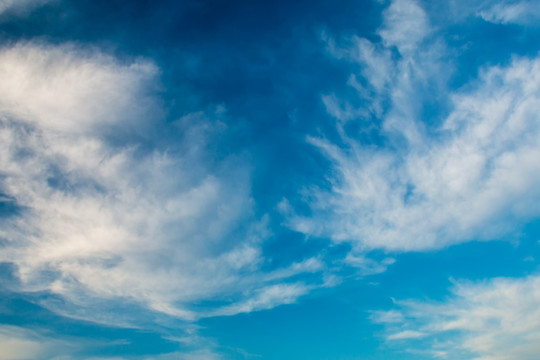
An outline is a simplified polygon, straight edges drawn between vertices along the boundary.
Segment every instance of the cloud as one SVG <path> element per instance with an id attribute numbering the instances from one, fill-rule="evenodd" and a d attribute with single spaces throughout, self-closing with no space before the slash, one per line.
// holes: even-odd
<path id="1" fill-rule="evenodd" d="M 215 316 L 232 315 L 240 313 L 247 313 L 258 310 L 270 309 L 282 304 L 287 304 L 294 303 L 299 297 L 308 293 L 312 287 L 299 283 L 295 283 L 291 284 L 279 284 L 266 287 L 257 291 L 255 295 L 244 301 L 219 309 L 211 315 Z"/>
<path id="2" fill-rule="evenodd" d="M 388 47 L 395 46 L 403 56 L 415 50 L 418 46 L 430 32 L 430 27 L 427 15 L 415 0 L 393 0 L 390 5 L 383 13 L 383 25 L 378 32 L 382 39 L 383 44 Z"/>
<path id="3" fill-rule="evenodd" d="M 483 283 L 457 282 L 452 291 L 452 296 L 444 302 L 440 303 L 413 300 L 398 302 L 400 317 L 387 316 L 398 320 L 391 322 L 380 321 L 384 318 L 383 312 L 374 317 L 374 321 L 385 324 L 387 333 L 386 340 L 393 342 L 400 342 L 400 346 L 414 349 L 427 346 L 432 348 L 433 352 L 445 354 L 444 358 L 454 359 L 463 358 L 471 358 L 477 360 L 485 360 L 536 359 L 540 350 L 540 312 L 537 305 L 540 300 L 540 277 L 535 275 L 520 279 L 498 278 Z M 412 339 L 422 339 L 420 343 L 409 342 Z M 394 315 L 397 310 L 391 310 Z"/>
<path id="4" fill-rule="evenodd" d="M 400 332 L 391 334 L 387 337 L 387 340 L 391 341 L 392 340 L 396 340 L 413 339 L 422 338 L 426 336 L 426 334 L 422 332 L 409 330 L 405 330 Z"/>
<path id="5" fill-rule="evenodd" d="M 35 8 L 43 5 L 49 2 L 56 1 L 54 0 L 0 0 L 0 16 L 6 13 L 24 14 L 31 10 Z"/>
<path id="6" fill-rule="evenodd" d="M 540 14 L 538 7 L 537 1 L 533 0 L 454 0 L 456 1 L 438 2 L 432 2 L 424 1 L 426 8 L 430 8 L 430 15 L 437 18 L 437 26 L 439 27 L 451 24 L 457 24 L 466 22 L 475 17 L 481 18 L 485 21 L 497 24 L 510 24 L 536 27 Z"/>
<path id="7" fill-rule="evenodd" d="M 363 255 L 357 255 L 350 253 L 345 257 L 344 262 L 348 265 L 353 267 L 359 269 L 360 274 L 364 276 L 382 273 L 386 271 L 387 267 L 395 262 L 395 259 L 391 258 L 385 258 L 381 261 L 377 261 L 371 258 L 367 257 Z"/>
<path id="8" fill-rule="evenodd" d="M 219 354 L 213 350 L 217 345 L 205 340 L 191 346 L 191 350 L 180 351 L 155 355 L 148 355 L 135 354 L 119 357 L 113 357 L 89 355 L 87 354 L 95 354 L 96 348 L 103 347 L 103 344 L 91 339 L 76 337 L 63 337 L 53 333 L 49 330 L 39 329 L 33 330 L 17 326 L 5 325 L 0 325 L 0 348 L 2 351 L 0 354 L 0 360 L 30 360 L 34 359 L 55 360 L 75 360 L 79 359 L 94 360 L 108 360 L 123 359 L 144 360 L 157 359 L 155 360 L 181 359 L 214 360 L 228 358 Z M 105 346 L 111 346 L 113 343 L 109 343 Z"/>
<path id="9" fill-rule="evenodd" d="M 508 24 L 510 23 L 526 25 L 533 25 L 540 20 L 540 9 L 536 1 L 506 1 L 502 2 L 496 2 L 485 8 L 477 12 L 480 17 L 487 21 L 495 23 Z"/>
<path id="10" fill-rule="evenodd" d="M 20 284 L 13 286 L 13 291 L 48 292 L 59 296 L 41 304 L 63 315 L 119 325 L 122 311 L 132 313 L 135 306 L 188 320 L 210 311 L 193 309 L 195 303 L 235 295 L 240 303 L 250 303 L 249 294 L 256 295 L 287 280 L 287 276 L 269 278 L 259 269 L 264 260 L 260 246 L 268 232 L 265 218 L 258 219 L 253 215 L 248 163 L 235 154 L 215 156 L 206 146 L 224 129 L 225 110 L 220 108 L 189 114 L 171 124 L 165 124 L 164 113 L 157 97 L 159 71 L 152 62 L 142 59 L 121 61 L 94 49 L 82 48 L 74 44 L 52 45 L 30 42 L 0 49 L 0 134 L 2 145 L 0 150 L 1 192 L 21 209 L 16 215 L 2 218 L 0 261 L 14 264 Z M 277 298 L 253 309 L 265 308 L 293 301 L 290 296 L 281 300 Z M 291 276 L 299 271 L 288 271 Z"/>
<path id="11" fill-rule="evenodd" d="M 0 360 L 27 360 L 39 358 L 42 359 L 49 359 L 58 358 L 57 355 L 67 355 L 74 350 L 74 347 L 66 343 L 50 338 L 44 337 L 30 330 L 14 326 L 0 325 L 0 347 L 2 350 L 0 353 Z"/>
<path id="12" fill-rule="evenodd" d="M 358 95 L 365 98 L 366 93 L 381 104 L 379 111 L 372 109 L 369 117 L 354 120 L 379 124 L 376 135 L 382 140 L 371 143 L 361 142 L 338 117 L 337 125 L 341 135 L 340 142 L 318 137 L 308 137 L 308 142 L 318 148 L 331 163 L 332 171 L 328 177 L 331 188 L 306 191 L 311 212 L 307 215 L 289 213 L 289 223 L 292 228 L 306 234 L 331 238 L 336 242 L 350 242 L 358 253 L 376 249 L 402 251 L 434 249 L 469 240 L 499 238 L 519 228 L 520 224 L 540 215 L 536 204 L 540 199 L 537 183 L 540 179 L 540 167 L 535 159 L 540 157 L 538 116 L 540 100 L 540 58 L 514 58 L 508 66 L 495 66 L 483 69 L 478 79 L 457 90 L 449 90 L 447 80 L 453 65 L 447 58 L 445 44 L 435 33 L 419 34 L 415 39 L 430 39 L 423 44 L 415 40 L 416 51 L 409 43 L 399 58 L 379 63 L 388 70 L 379 70 L 370 65 L 380 58 L 385 58 L 386 47 L 356 39 L 344 54 L 349 60 L 364 66 L 360 75 L 366 81 Z M 401 11 L 419 16 L 421 11 L 415 2 L 396 1 L 385 11 L 384 28 L 399 32 L 401 18 L 393 13 Z M 440 110 L 426 115 L 425 104 L 436 104 Z M 385 73 L 394 74 L 391 78 L 381 77 Z M 403 50 L 396 39 L 392 44 Z M 431 27 L 421 26 L 426 32 Z M 328 113 L 336 114 L 331 107 Z"/>

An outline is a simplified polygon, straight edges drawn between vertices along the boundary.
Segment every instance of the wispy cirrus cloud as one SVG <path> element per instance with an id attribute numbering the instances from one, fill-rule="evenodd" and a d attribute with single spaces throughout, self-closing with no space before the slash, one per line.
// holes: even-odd
<path id="1" fill-rule="evenodd" d="M 534 25 L 536 23 L 540 20 L 540 9 L 537 2 L 533 0 L 531 1 L 512 1 L 494 2 L 490 4 L 483 9 L 477 11 L 477 14 L 485 20 L 493 23 L 510 24 Z"/>
<path id="2" fill-rule="evenodd" d="M 305 270 L 293 266 L 279 277 L 259 270 L 264 261 L 260 245 L 269 233 L 264 218 L 258 219 L 253 215 L 248 164 L 238 155 L 214 157 L 206 146 L 224 125 L 220 120 L 225 114 L 223 108 L 188 114 L 165 128 L 164 114 L 157 97 L 159 69 L 144 58 L 122 62 L 95 49 L 82 48 L 76 45 L 50 45 L 31 41 L 0 49 L 0 135 L 3 145 L 0 153 L 1 191 L 20 211 L 2 218 L 0 261 L 13 264 L 19 284 L 12 284 L 12 291 L 49 292 L 60 297 L 61 301 L 47 301 L 44 305 L 60 314 L 122 326 L 122 308 L 129 305 L 188 320 L 215 313 L 215 308 L 193 307 L 199 302 L 219 299 L 226 295 L 240 303 L 261 302 L 258 294 L 267 293 Z M 225 303 L 226 314 L 268 308 L 293 301 L 305 292 L 255 306 L 238 308 Z M 174 142 L 165 147 L 157 140 L 165 135 L 174 138 Z M 249 300 L 250 295 L 260 300 Z"/>
<path id="3" fill-rule="evenodd" d="M 329 177 L 331 189 L 308 191 L 311 216 L 290 215 L 290 227 L 307 234 L 332 238 L 335 242 L 349 242 L 359 252 L 375 249 L 402 251 L 434 249 L 474 239 L 494 239 L 510 232 L 524 222 L 540 215 L 535 204 L 540 197 L 536 184 L 540 179 L 540 168 L 535 160 L 540 156 L 538 119 L 540 58 L 514 58 L 510 65 L 487 67 L 481 71 L 479 78 L 461 89 L 450 89 L 447 80 L 454 67 L 443 40 L 429 24 L 427 16 L 417 1 L 394 1 L 384 13 L 379 43 L 353 37 L 350 47 L 340 48 L 330 42 L 330 52 L 342 58 L 348 58 L 361 66 L 359 81 L 349 81 L 358 91 L 359 98 L 378 105 L 362 116 L 344 120 L 336 116 L 341 142 L 337 143 L 318 137 L 309 137 L 308 141 L 322 151 L 332 164 L 333 171 Z M 378 124 L 377 134 L 382 140 L 373 143 L 363 142 L 346 126 L 351 122 Z M 439 112 L 426 113 L 425 105 L 432 103 L 439 104 Z M 327 105 L 330 114 L 335 115 L 336 109 Z M 397 51 L 399 56 L 390 56 L 390 51 Z M 402 38 L 400 31 L 411 34 Z M 401 21 L 414 18 L 420 21 Z"/>
<path id="4" fill-rule="evenodd" d="M 456 1 L 438 2 L 422 1 L 423 5 L 431 10 L 431 15 L 435 16 L 438 21 L 437 26 L 444 26 L 444 24 L 457 23 L 464 23 L 475 18 L 480 18 L 487 22 L 506 25 L 511 24 L 525 26 L 536 26 L 540 14 L 537 1 L 533 0 L 458 0 Z"/>
<path id="5" fill-rule="evenodd" d="M 421 351 L 449 359 L 470 358 L 479 360 L 536 359 L 540 350 L 540 313 L 537 306 L 540 294 L 540 279 L 537 275 L 520 279 L 498 278 L 479 283 L 467 282 L 456 282 L 453 288 L 451 297 L 443 302 L 430 302 L 423 300 L 397 301 L 398 310 L 373 314 L 373 321 L 386 325 L 386 340 L 390 343 L 412 351 Z"/>
<path id="6" fill-rule="evenodd" d="M 56 1 L 58 0 L 0 0 L 0 17 L 5 13 L 13 13 L 18 14 L 25 13 L 35 8 L 43 5 L 49 2 Z"/>
<path id="7" fill-rule="evenodd" d="M 239 314 L 240 313 L 248 313 L 253 311 L 269 309 L 281 304 L 287 304 L 294 303 L 299 297 L 308 293 L 313 288 L 300 283 L 294 283 L 292 284 L 278 284 L 264 288 L 248 299 L 219 309 L 213 314 L 218 316 Z"/>

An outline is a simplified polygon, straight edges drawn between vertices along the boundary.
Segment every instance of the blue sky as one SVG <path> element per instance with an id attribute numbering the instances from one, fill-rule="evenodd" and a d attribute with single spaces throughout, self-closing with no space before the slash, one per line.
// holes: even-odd
<path id="1" fill-rule="evenodd" d="M 534 360 L 540 352 L 540 54 L 540 5 L 537 0 L 423 1 L 419 0 L 311 1 L 140 1 L 0 0 L 0 359 L 183 359 L 187 360 L 278 359 L 342 360 L 409 359 Z"/>

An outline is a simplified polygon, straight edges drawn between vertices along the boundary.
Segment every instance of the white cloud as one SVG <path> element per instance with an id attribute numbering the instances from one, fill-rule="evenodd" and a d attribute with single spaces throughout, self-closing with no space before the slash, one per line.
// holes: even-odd
<path id="1" fill-rule="evenodd" d="M 363 255 L 357 255 L 349 253 L 344 260 L 347 265 L 354 267 L 359 269 L 361 275 L 371 275 L 385 272 L 388 266 L 393 264 L 396 260 L 392 258 L 386 258 L 379 262 Z"/>
<path id="2" fill-rule="evenodd" d="M 54 1 L 56 0 L 0 0 L 0 16 L 5 13 L 10 12 L 19 14 L 23 14 L 35 8 L 43 5 L 48 2 Z"/>
<path id="3" fill-rule="evenodd" d="M 485 9 L 478 11 L 478 14 L 485 20 L 490 22 L 506 24 L 508 23 L 512 23 L 528 25 L 534 24 L 540 20 L 540 7 L 537 1 L 532 0 L 530 1 L 515 1 L 497 2 Z"/>
<path id="4" fill-rule="evenodd" d="M 488 22 L 499 24 L 516 24 L 524 26 L 531 26 L 536 27 L 540 16 L 540 8 L 537 0 L 454 0 L 450 1 L 433 2 L 425 1 L 423 2 L 430 7 L 430 12 L 432 16 L 437 18 L 437 24 L 446 23 L 456 23 L 467 21 L 474 17 L 479 17 Z"/>
<path id="5" fill-rule="evenodd" d="M 402 55 L 407 55 L 414 51 L 430 32 L 430 27 L 427 15 L 415 0 L 394 0 L 390 5 L 383 13 L 383 17 L 384 21 L 383 26 L 378 32 L 382 39 L 385 46 L 391 47 L 395 46 Z"/>
<path id="6" fill-rule="evenodd" d="M 18 291 L 51 291 L 67 302 L 57 305 L 54 301 L 44 304 L 55 311 L 70 316 L 118 324 L 116 309 L 112 304 L 131 304 L 185 319 L 197 318 L 199 313 L 190 307 L 197 302 L 237 294 L 240 302 L 250 302 L 242 293 L 254 294 L 284 281 L 286 277 L 267 278 L 258 270 L 263 258 L 259 244 L 267 234 L 265 221 L 253 218 L 248 167 L 240 157 L 231 155 L 218 162 L 205 148 L 216 128 L 222 127 L 223 109 L 189 114 L 166 130 L 176 140 L 165 147 L 155 141 L 164 122 L 158 102 L 152 92 L 157 88 L 157 69 L 151 62 L 141 60 L 125 63 L 94 50 L 82 49 L 75 45 L 52 46 L 34 43 L 26 43 L 0 49 L 0 139 L 1 192 L 15 200 L 21 210 L 19 215 L 2 219 L 0 261 L 14 263 L 21 283 Z M 281 300 L 276 297 L 267 305 L 253 308 L 266 308 L 293 300 L 289 295 Z"/>
<path id="7" fill-rule="evenodd" d="M 394 333 L 387 336 L 387 340 L 397 340 L 412 339 L 416 339 L 425 337 L 427 335 L 423 332 L 416 331 L 410 330 L 406 330 L 395 333 Z"/>
<path id="8" fill-rule="evenodd" d="M 517 359 L 530 360 L 537 359 L 540 349 L 540 311 L 538 307 L 540 300 L 540 277 L 535 276 L 519 279 L 499 278 L 482 283 L 458 282 L 454 288 L 452 297 L 443 303 L 434 303 L 422 301 L 409 301 L 399 302 L 401 317 L 398 321 L 385 323 L 388 334 L 386 338 L 390 341 L 401 341 L 400 345 L 413 349 L 420 345 L 408 341 L 423 338 L 422 347 L 429 346 L 434 351 L 445 355 L 444 358 L 455 359 L 471 358 L 477 360 L 506 360 Z M 383 323 L 378 316 L 374 321 Z M 392 314 L 397 312 L 393 309 Z"/>
<path id="9" fill-rule="evenodd" d="M 149 119 L 163 117 L 149 92 L 155 90 L 154 79 L 159 71 L 151 62 L 140 60 L 124 65 L 119 64 L 114 58 L 102 54 L 96 49 L 85 49 L 73 44 L 55 47 L 37 43 L 20 43 L 1 52 L 0 74 L 4 80 L 0 85 L 0 109 L 3 115 L 42 129 L 52 136 L 101 136 L 116 131 L 121 131 L 127 135 L 134 131 L 146 131 L 151 123 Z"/>
<path id="10" fill-rule="evenodd" d="M 167 353 L 155 355 L 135 355 L 116 357 L 89 356 L 84 353 L 95 353 L 95 349 L 104 345 L 93 340 L 85 338 L 69 337 L 60 339 L 58 335 L 53 333 L 49 330 L 38 329 L 34 330 L 17 326 L 5 325 L 0 325 L 0 360 L 31 360 L 35 359 L 52 360 L 76 360 L 80 359 L 91 360 L 114 360 L 121 359 L 144 360 L 170 360 L 174 359 L 193 360 L 217 360 L 226 358 L 216 352 L 215 349 L 217 345 L 207 340 L 198 339 L 198 343 L 191 345 L 191 350 L 187 350 L 180 352 Z M 111 342 L 107 345 L 114 345 Z"/>
<path id="11" fill-rule="evenodd" d="M 390 50 L 381 46 L 377 46 L 366 39 L 353 36 L 348 47 L 340 47 L 336 44 L 334 39 L 323 33 L 321 38 L 326 42 L 329 53 L 333 56 L 340 59 L 346 59 L 363 64 L 359 74 L 366 80 L 367 84 L 362 84 L 359 80 L 356 74 L 352 74 L 349 79 L 348 84 L 357 90 L 360 96 L 366 100 L 367 106 L 360 108 L 355 108 L 348 102 L 339 98 L 335 95 L 323 95 L 322 100 L 328 113 L 335 118 L 344 123 L 350 120 L 359 118 L 368 119 L 373 114 L 380 116 L 382 112 L 382 108 L 381 103 L 383 99 L 377 95 L 386 90 L 388 86 L 396 75 L 394 65 L 392 59 Z"/>
<path id="12" fill-rule="evenodd" d="M 370 64 L 385 53 L 385 47 L 374 52 L 377 46 L 354 46 L 349 52 L 360 50 L 363 55 L 348 58 L 365 66 L 362 75 L 368 82 L 374 99 L 386 99 L 389 105 L 374 114 L 373 121 L 381 123 L 384 145 L 362 144 L 337 121 L 342 137 L 340 145 L 318 138 L 309 137 L 308 141 L 322 151 L 332 163 L 331 190 L 314 190 L 308 199 L 312 212 L 308 217 L 289 212 L 290 226 L 303 233 L 331 238 L 337 242 L 351 242 L 358 254 L 373 249 L 404 251 L 433 249 L 469 240 L 498 238 L 518 228 L 520 224 L 540 214 L 536 204 L 540 199 L 540 192 L 536 185 L 540 179 L 540 167 L 536 159 L 540 158 L 538 115 L 540 111 L 540 59 L 515 58 L 509 66 L 485 68 L 479 78 L 458 91 L 449 91 L 446 82 L 453 65 L 444 60 L 447 52 L 443 42 L 431 33 L 421 38 L 431 38 L 430 44 L 418 45 L 414 51 L 408 45 L 406 56 L 384 65 L 394 77 L 388 80 L 380 80 L 382 71 L 375 71 Z M 425 124 L 423 105 L 432 102 L 452 109 L 444 119 L 432 118 Z M 385 12 L 385 30 L 390 22 L 397 24 L 395 31 L 399 32 L 399 18 L 392 13 L 405 6 L 402 1 L 395 1 Z M 410 5 L 420 14 L 416 4 Z"/>
<path id="13" fill-rule="evenodd" d="M 38 358 L 43 359 L 52 359 L 61 354 L 65 356 L 74 350 L 73 346 L 51 338 L 44 337 L 30 330 L 14 326 L 0 325 L 0 360 L 29 360 Z"/>
<path id="14" fill-rule="evenodd" d="M 95 353 L 96 348 L 103 347 L 102 343 L 92 339 L 76 337 L 67 337 L 55 334 L 49 329 L 31 329 L 9 325 L 0 325 L 0 360 L 31 360 L 35 359 L 52 360 L 76 360 L 80 359 L 91 360 L 114 360 L 121 359 L 144 360 L 170 360 L 174 359 L 193 360 L 208 360 L 229 359 L 216 351 L 219 346 L 212 341 L 198 337 L 195 333 L 189 335 L 191 340 L 184 351 L 150 355 L 131 355 L 119 357 L 115 357 L 84 355 L 90 353 Z M 115 345 L 109 342 L 107 346 Z M 172 341 L 176 339 L 166 339 Z"/>
<path id="15" fill-rule="evenodd" d="M 210 315 L 215 316 L 226 316 L 241 313 L 247 313 L 258 310 L 270 309 L 279 305 L 294 303 L 299 297 L 308 293 L 313 287 L 300 283 L 293 283 L 291 284 L 282 284 L 272 285 L 261 289 L 256 292 L 255 295 L 246 300 L 221 308 Z"/>
<path id="16" fill-rule="evenodd" d="M 363 64 L 361 71 L 362 76 L 367 79 L 376 92 L 382 92 L 391 81 L 392 77 L 396 75 L 392 73 L 393 63 L 391 57 L 391 53 L 389 49 L 382 47 L 378 47 L 368 40 L 363 38 L 359 38 L 355 36 L 353 39 L 353 46 L 350 56 L 353 60 Z"/>

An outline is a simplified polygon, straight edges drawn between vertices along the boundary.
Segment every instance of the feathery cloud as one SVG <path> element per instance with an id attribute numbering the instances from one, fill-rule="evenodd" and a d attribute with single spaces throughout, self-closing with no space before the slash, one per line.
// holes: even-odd
<path id="1" fill-rule="evenodd" d="M 338 117 L 337 125 L 341 138 L 341 145 L 322 138 L 309 137 L 308 141 L 321 150 L 331 162 L 333 171 L 329 177 L 331 190 L 311 190 L 309 201 L 312 214 L 308 216 L 290 214 L 290 224 L 294 229 L 308 234 L 332 238 L 335 242 L 351 242 L 357 251 L 380 249 L 401 251 L 433 249 L 473 239 L 493 239 L 509 233 L 525 221 L 540 215 L 536 204 L 540 198 L 540 193 L 536 185 L 540 179 L 540 168 L 536 159 L 540 157 L 538 114 L 540 110 L 540 58 L 531 59 L 515 57 L 509 65 L 485 68 L 478 79 L 459 90 L 450 90 L 446 84 L 448 73 L 444 42 L 425 25 L 422 32 L 414 30 L 414 46 L 408 43 L 404 45 L 392 35 L 382 33 L 384 44 L 395 46 L 401 55 L 392 61 L 385 53 L 391 49 L 362 39 L 353 38 L 351 48 L 333 50 L 364 66 L 360 74 L 364 80 L 358 95 L 379 104 L 367 117 L 357 117 L 355 122 L 370 121 L 379 122 L 379 134 L 383 139 L 382 143 L 363 143 L 347 130 L 346 124 Z M 383 30 L 399 33 L 402 12 L 426 19 L 415 1 L 404 2 L 400 0 L 392 3 L 385 13 Z M 423 107 L 432 101 L 449 107 L 449 112 L 432 115 L 426 122 Z M 329 108 L 329 114 L 336 114 L 335 108 Z M 393 74 L 387 78 L 380 74 Z"/>
<path id="2" fill-rule="evenodd" d="M 400 316 L 388 316 L 389 313 L 374 313 L 373 320 L 378 323 L 385 324 L 387 334 L 386 339 L 390 342 L 399 342 L 400 346 L 408 348 L 412 351 L 429 348 L 433 354 L 438 353 L 449 359 L 470 358 L 477 360 L 485 360 L 536 359 L 540 350 L 540 312 L 537 305 L 540 300 L 540 279 L 537 275 L 519 279 L 497 278 L 483 283 L 457 282 L 452 291 L 452 296 L 444 302 L 439 303 L 413 300 L 396 302 L 400 310 L 391 310 L 392 315 L 399 311 Z"/>

